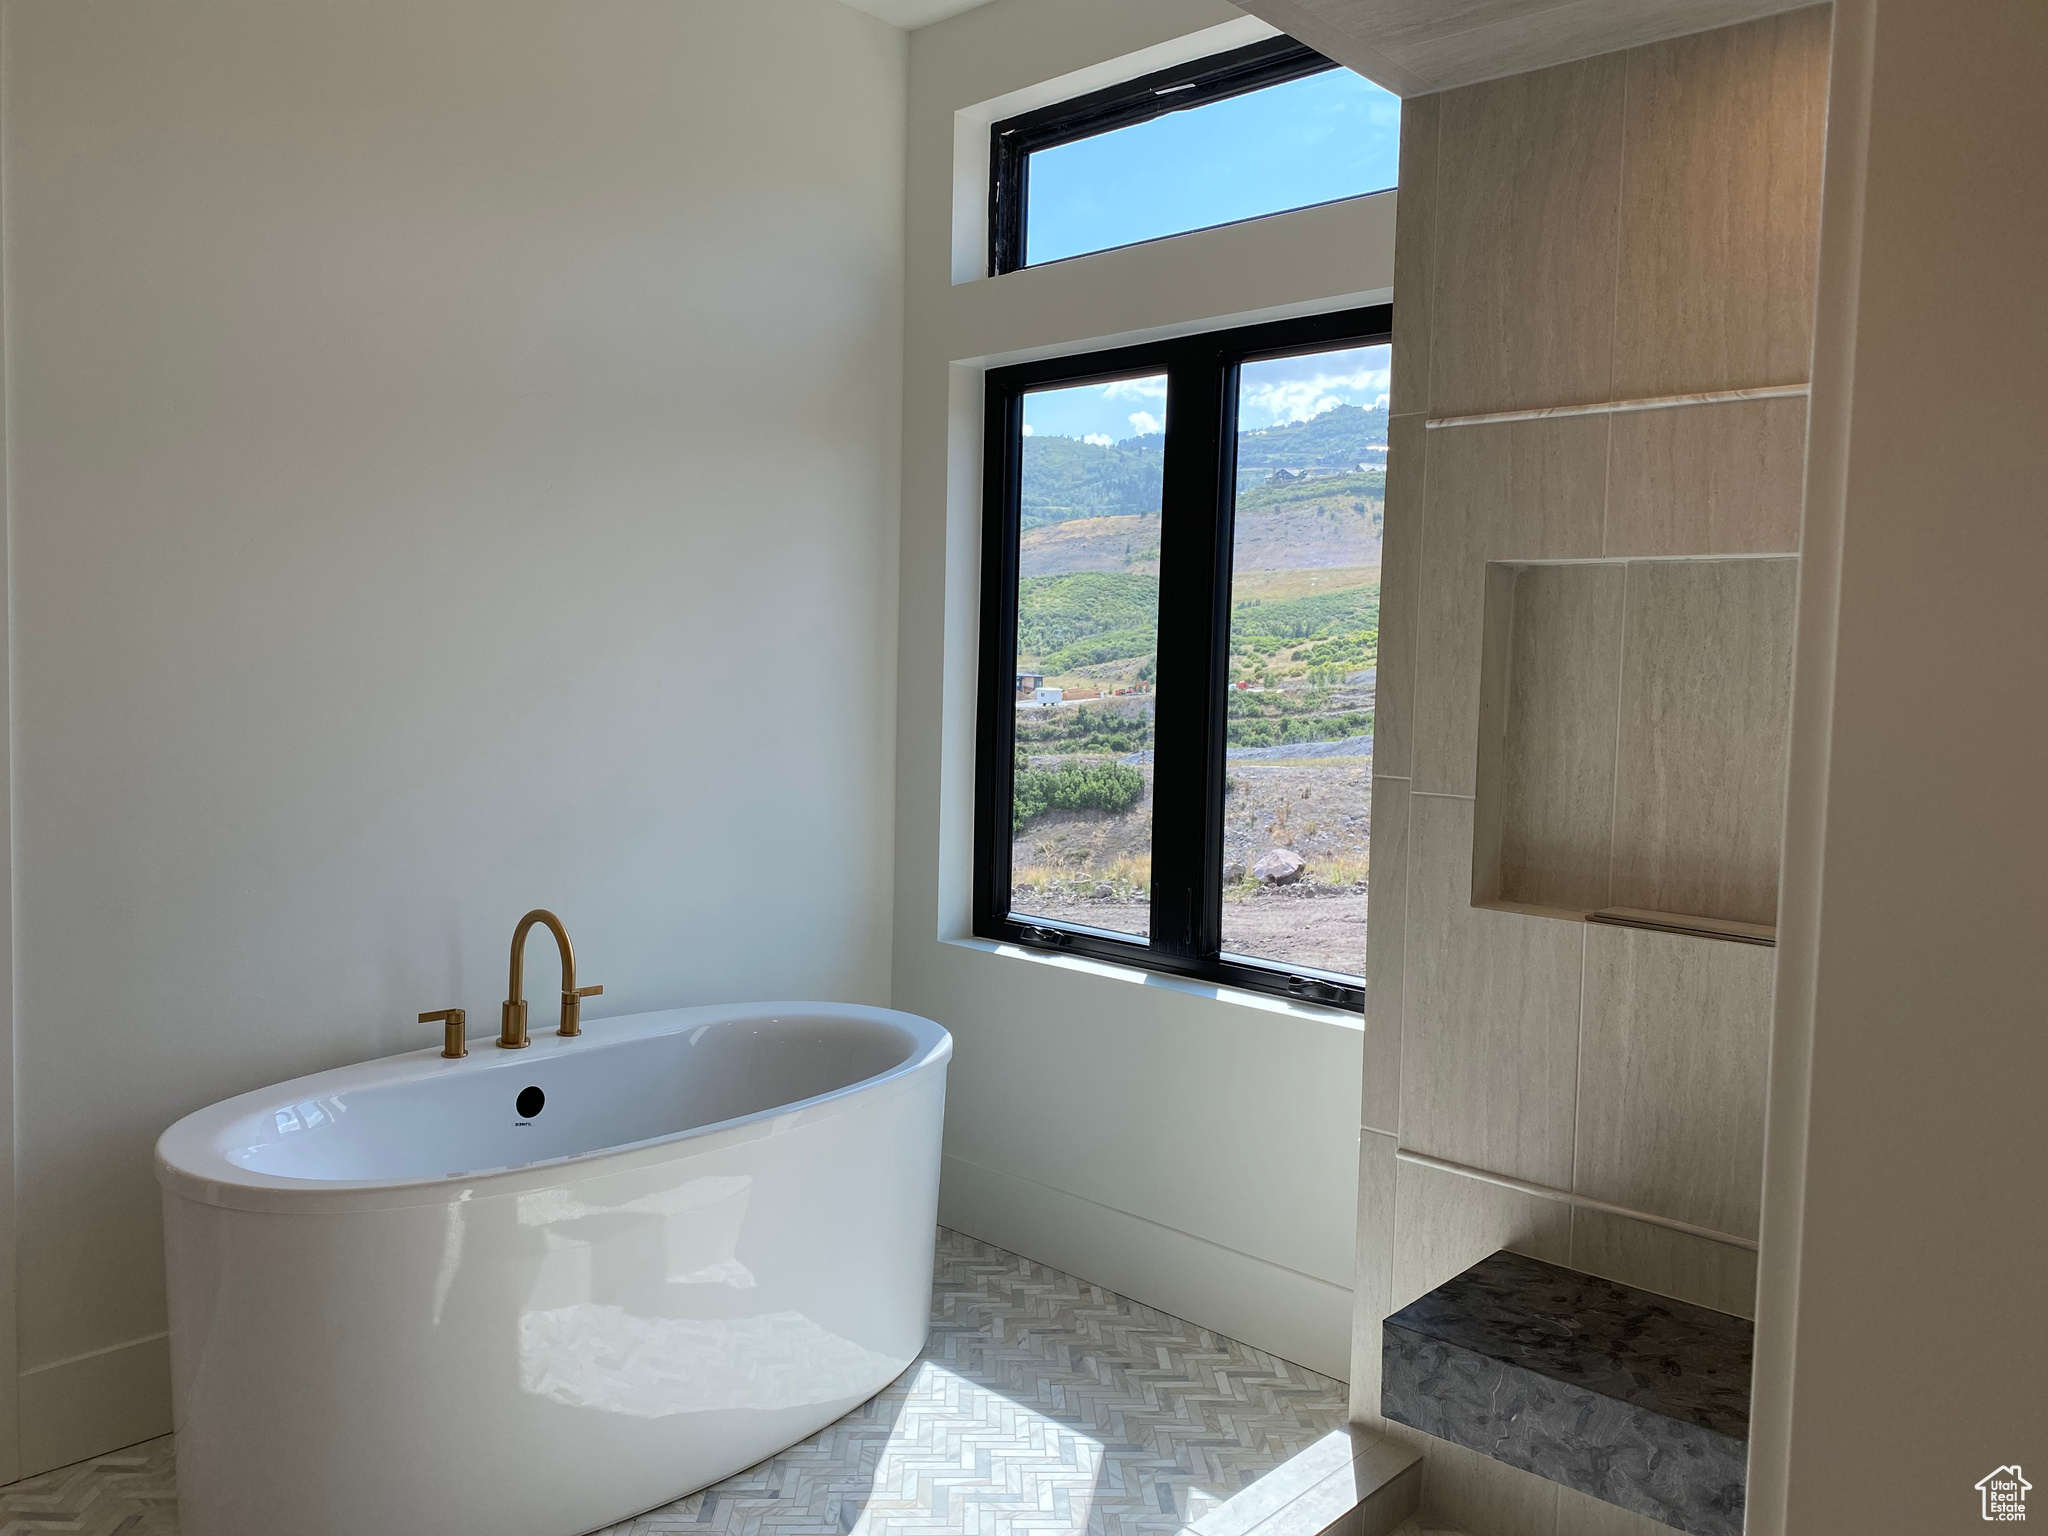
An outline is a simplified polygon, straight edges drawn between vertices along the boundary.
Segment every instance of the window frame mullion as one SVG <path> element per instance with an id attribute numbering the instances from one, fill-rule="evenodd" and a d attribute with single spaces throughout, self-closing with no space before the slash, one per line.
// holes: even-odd
<path id="1" fill-rule="evenodd" d="M 1225 497 L 1225 454 L 1236 412 L 1227 377 L 1236 372 L 1216 347 L 1195 345 L 1182 348 L 1168 365 L 1168 410 L 1163 469 L 1153 787 L 1151 949 L 1178 961 L 1214 961 L 1221 948 L 1221 814 L 1225 727 L 1221 712 L 1227 675 L 1231 498 Z"/>
<path id="2" fill-rule="evenodd" d="M 972 898 L 976 932 L 982 931 L 984 914 L 1007 916 L 1012 877 L 1010 811 L 1014 798 L 1015 729 L 1014 668 L 1017 647 L 1020 555 L 1021 435 L 1024 413 L 1024 390 L 999 388 L 992 373 L 985 401 L 983 456 L 983 536 L 978 668 L 981 696 L 976 725 L 976 797 Z"/>

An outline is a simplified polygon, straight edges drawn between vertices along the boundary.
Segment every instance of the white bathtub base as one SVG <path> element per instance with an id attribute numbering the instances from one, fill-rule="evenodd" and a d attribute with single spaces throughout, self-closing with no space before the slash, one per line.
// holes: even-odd
<path id="1" fill-rule="evenodd" d="M 907 1072 L 806 1111 L 766 1115 L 661 1148 L 605 1153 L 553 1165 L 419 1187 L 329 1189 L 330 1207 L 291 1208 L 291 1188 L 190 1189 L 188 1181 L 164 1179 L 181 1525 L 187 1536 L 361 1536 L 367 1532 L 454 1536 L 573 1536 L 626 1518 L 729 1476 L 818 1431 L 884 1387 L 919 1356 L 929 1320 L 944 1056 L 933 1069 Z M 514 1074 L 539 1079 L 541 1060 Z"/>

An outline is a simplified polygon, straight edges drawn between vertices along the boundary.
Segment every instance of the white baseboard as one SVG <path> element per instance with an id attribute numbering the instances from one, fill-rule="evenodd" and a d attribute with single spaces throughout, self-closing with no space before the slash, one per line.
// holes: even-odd
<path id="1" fill-rule="evenodd" d="M 158 1334 L 19 1373 L 20 1474 L 31 1476 L 162 1435 L 172 1430 L 168 1335 Z"/>
<path id="2" fill-rule="evenodd" d="M 1352 1291 L 1094 1201 L 948 1155 L 943 1160 L 939 1218 L 944 1225 L 1038 1261 L 1339 1380 L 1349 1378 Z"/>

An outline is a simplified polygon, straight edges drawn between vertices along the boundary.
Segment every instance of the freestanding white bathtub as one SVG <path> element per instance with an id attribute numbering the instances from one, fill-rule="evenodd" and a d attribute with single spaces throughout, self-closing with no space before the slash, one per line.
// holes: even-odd
<path id="1" fill-rule="evenodd" d="M 331 1071 L 225 1101 L 176 1123 L 156 1148 L 165 1209 L 181 1529 L 189 1536 L 462 1536 L 575 1536 L 710 1484 L 808 1436 L 877 1392 L 916 1358 L 927 1334 L 948 1032 L 925 1019 L 869 1007 L 797 1003 L 685 1009 L 591 1022 L 582 1037 L 537 1036 L 531 1048 L 445 1059 L 431 1049 Z"/>

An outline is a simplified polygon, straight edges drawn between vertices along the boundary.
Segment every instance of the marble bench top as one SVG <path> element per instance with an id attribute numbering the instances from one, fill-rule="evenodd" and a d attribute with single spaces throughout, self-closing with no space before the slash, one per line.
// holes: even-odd
<path id="1" fill-rule="evenodd" d="M 1753 1328 L 1742 1319 L 1511 1253 L 1501 1251 L 1386 1319 L 1383 1340 L 1383 1411 L 1385 1416 L 1701 1536 L 1740 1536 L 1744 1501 Z"/>

